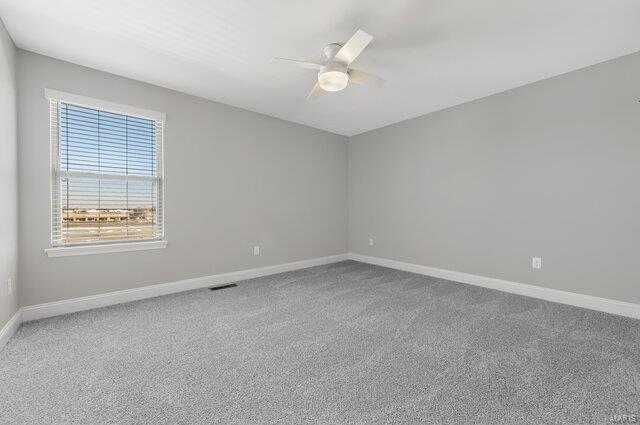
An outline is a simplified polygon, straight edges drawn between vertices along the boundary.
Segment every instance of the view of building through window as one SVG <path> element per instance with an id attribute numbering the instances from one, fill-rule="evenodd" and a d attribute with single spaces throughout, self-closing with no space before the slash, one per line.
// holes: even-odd
<path id="1" fill-rule="evenodd" d="M 87 243 L 97 241 L 128 239 L 151 239 L 156 237 L 156 214 L 155 183 L 128 182 L 128 189 L 126 182 L 113 182 L 106 180 L 84 180 L 67 178 L 62 181 L 62 236 L 66 243 Z M 106 196 L 112 197 L 107 201 Z M 89 199 L 89 193 L 93 199 Z"/>

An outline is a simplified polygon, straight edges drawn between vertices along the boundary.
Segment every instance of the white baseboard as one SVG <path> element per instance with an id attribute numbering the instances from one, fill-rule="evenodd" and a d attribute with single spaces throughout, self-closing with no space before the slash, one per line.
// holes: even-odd
<path id="1" fill-rule="evenodd" d="M 288 263 L 195 278 L 119 291 L 28 306 L 22 308 L 22 321 L 28 321 L 117 304 L 149 298 L 206 287 L 219 286 L 238 281 L 289 271 L 347 260 L 349 254 L 341 254 L 332 256 L 316 258 Z"/>
<path id="2" fill-rule="evenodd" d="M 4 326 L 0 331 L 0 350 L 2 349 L 16 332 L 22 322 L 22 309 L 18 309 L 12 317 Z"/>
<path id="3" fill-rule="evenodd" d="M 550 288 L 526 284 L 454 271 L 381 258 L 349 253 L 349 259 L 362 262 L 400 270 L 488 288 L 574 306 L 600 311 L 617 315 L 640 319 L 640 304 L 626 302 L 564 291 Z"/>

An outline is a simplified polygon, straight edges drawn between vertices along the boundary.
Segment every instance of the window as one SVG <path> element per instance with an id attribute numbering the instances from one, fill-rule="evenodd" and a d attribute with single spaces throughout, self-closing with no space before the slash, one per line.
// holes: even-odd
<path id="1" fill-rule="evenodd" d="M 164 236 L 163 218 L 163 154 L 162 147 L 164 115 L 152 112 L 47 90 L 50 106 L 52 214 L 51 246 L 59 247 L 157 240 L 162 240 Z"/>

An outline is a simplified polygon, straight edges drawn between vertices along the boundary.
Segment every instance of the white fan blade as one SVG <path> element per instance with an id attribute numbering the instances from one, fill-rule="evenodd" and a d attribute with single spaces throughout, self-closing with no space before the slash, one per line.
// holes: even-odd
<path id="1" fill-rule="evenodd" d="M 349 75 L 349 81 L 357 84 L 378 87 L 382 86 L 386 82 L 383 79 L 374 75 L 360 70 L 355 69 L 351 69 L 348 71 Z"/>
<path id="2" fill-rule="evenodd" d="M 372 36 L 359 29 L 344 45 L 335 56 L 334 60 L 342 63 L 347 66 L 353 62 L 369 43 L 373 40 Z"/>
<path id="3" fill-rule="evenodd" d="M 281 61 L 289 63 L 295 66 L 307 69 L 318 70 L 322 67 L 322 65 L 310 62 L 303 61 L 292 59 L 278 57 L 274 57 L 273 56 L 272 61 Z"/>
<path id="4" fill-rule="evenodd" d="M 313 88 L 310 92 L 307 97 L 307 100 L 311 100 L 316 98 L 321 95 L 324 91 L 320 86 L 318 82 L 317 81 L 315 85 Z"/>

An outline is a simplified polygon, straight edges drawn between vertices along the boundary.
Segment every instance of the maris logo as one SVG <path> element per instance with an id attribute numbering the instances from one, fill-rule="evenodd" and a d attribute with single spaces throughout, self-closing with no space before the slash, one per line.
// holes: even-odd
<path id="1" fill-rule="evenodd" d="M 634 415 L 617 415 L 617 414 L 611 416 L 609 422 L 614 423 L 638 423 L 638 415 L 632 414 Z"/>

